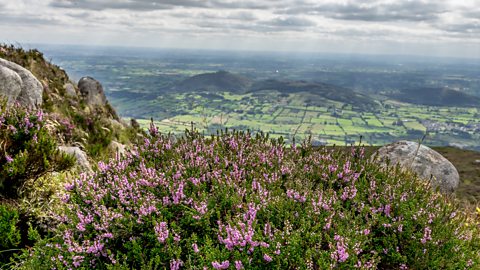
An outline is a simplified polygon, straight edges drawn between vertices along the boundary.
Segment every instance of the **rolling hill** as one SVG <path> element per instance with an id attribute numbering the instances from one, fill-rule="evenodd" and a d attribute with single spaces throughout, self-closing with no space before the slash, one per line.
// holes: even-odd
<path id="1" fill-rule="evenodd" d="M 281 81 L 272 79 L 260 81 L 255 81 L 243 76 L 225 71 L 219 71 L 214 73 L 206 73 L 193 76 L 174 84 L 170 87 L 171 91 L 180 92 L 213 91 L 227 91 L 240 94 L 247 93 L 253 93 L 266 90 L 274 90 L 282 93 L 289 94 L 296 93 L 305 97 L 305 102 L 312 105 L 321 105 L 325 99 L 342 102 L 358 107 L 373 107 L 377 105 L 374 100 L 365 95 L 346 88 L 324 83 L 300 81 Z"/>
<path id="2" fill-rule="evenodd" d="M 296 81 L 265 80 L 255 83 L 250 90 L 252 92 L 264 90 L 276 90 L 283 93 L 305 93 L 312 97 L 309 103 L 315 104 L 315 96 L 319 96 L 327 99 L 346 103 L 358 107 L 373 107 L 377 106 L 374 100 L 363 94 L 354 91 L 350 89 L 330 84 L 316 82 Z"/>
<path id="3" fill-rule="evenodd" d="M 387 95 L 391 98 L 404 102 L 416 104 L 435 106 L 447 106 L 470 107 L 476 107 L 480 106 L 480 98 L 467 94 L 463 92 L 446 88 L 424 87 L 419 88 L 415 88 L 403 89 L 397 92 Z"/>
<path id="4" fill-rule="evenodd" d="M 248 90 L 252 84 L 252 82 L 250 79 L 240 75 L 231 73 L 226 71 L 219 71 L 214 73 L 206 73 L 193 76 L 182 81 L 176 84 L 171 87 L 172 90 L 185 92 L 200 91 L 229 91 L 237 93 L 242 93 Z"/>

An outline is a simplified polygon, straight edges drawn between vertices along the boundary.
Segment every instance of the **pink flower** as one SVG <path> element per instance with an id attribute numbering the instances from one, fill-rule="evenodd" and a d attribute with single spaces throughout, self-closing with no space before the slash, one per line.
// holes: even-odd
<path id="1" fill-rule="evenodd" d="M 199 249 L 196 243 L 194 243 L 193 242 L 192 247 L 195 253 L 198 253 L 199 251 Z"/>
<path id="2" fill-rule="evenodd" d="M 264 254 L 263 257 L 263 259 L 267 262 L 271 262 L 272 260 L 272 259 L 268 254 Z"/>
<path id="3" fill-rule="evenodd" d="M 159 241 L 159 242 L 164 243 L 168 237 L 169 235 L 169 231 L 166 222 L 159 222 L 155 227 L 155 232 Z"/>
<path id="4" fill-rule="evenodd" d="M 228 269 L 230 265 L 229 261 L 227 260 L 225 261 L 224 261 L 220 263 L 219 263 L 216 261 L 212 262 L 212 266 L 216 269 L 218 270 L 223 269 Z"/>
<path id="5" fill-rule="evenodd" d="M 13 158 L 11 156 L 7 155 L 5 155 L 5 156 L 7 163 L 9 163 L 13 162 Z"/>
<path id="6" fill-rule="evenodd" d="M 235 261 L 235 266 L 236 270 L 239 270 L 244 269 L 243 263 L 240 261 Z"/>
<path id="7" fill-rule="evenodd" d="M 431 229 L 428 227 L 427 226 L 424 230 L 424 235 L 422 239 L 421 238 L 421 243 L 424 244 L 428 241 L 432 240 L 431 233 Z"/>
<path id="8" fill-rule="evenodd" d="M 176 270 L 181 269 L 179 268 L 183 265 L 183 261 L 181 260 L 172 260 L 170 263 L 170 269 L 172 270 Z"/>

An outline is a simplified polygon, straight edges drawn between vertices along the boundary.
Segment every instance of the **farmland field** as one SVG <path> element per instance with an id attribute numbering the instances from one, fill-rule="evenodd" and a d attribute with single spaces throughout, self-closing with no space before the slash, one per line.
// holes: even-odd
<path id="1" fill-rule="evenodd" d="M 291 142 L 294 135 L 297 141 L 311 137 L 313 144 L 327 144 L 348 145 L 362 141 L 368 145 L 382 145 L 391 141 L 402 139 L 419 140 L 426 134 L 426 143 L 439 145 L 455 136 L 455 142 L 469 146 L 469 142 L 480 139 L 480 133 L 463 131 L 468 126 L 475 126 L 480 125 L 479 110 L 468 108 L 447 108 L 416 105 L 385 101 L 379 109 L 374 111 L 363 111 L 353 110 L 344 104 L 326 101 L 325 106 L 320 107 L 310 106 L 299 106 L 296 94 L 290 94 L 282 99 L 277 91 L 268 91 L 254 97 L 250 94 L 240 95 L 228 92 L 217 92 L 215 99 L 204 98 L 207 95 L 191 94 L 168 95 L 137 105 L 152 108 L 152 117 L 162 132 L 170 132 L 180 134 L 186 129 L 195 128 L 208 135 L 224 128 L 242 130 L 248 129 L 254 132 L 268 132 L 273 137 L 283 136 L 287 142 Z M 138 122 L 146 128 L 150 123 L 149 119 L 140 117 Z M 116 100 L 112 105 L 127 111 L 123 106 L 123 102 Z M 155 106 L 160 109 L 154 111 Z"/>

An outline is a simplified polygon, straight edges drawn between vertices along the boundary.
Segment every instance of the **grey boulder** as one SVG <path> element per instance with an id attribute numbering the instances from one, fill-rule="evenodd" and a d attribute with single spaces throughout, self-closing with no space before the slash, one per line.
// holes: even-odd
<path id="1" fill-rule="evenodd" d="M 76 163 L 78 167 L 83 171 L 81 172 L 87 172 L 89 173 L 93 171 L 92 169 L 86 153 L 78 147 L 68 146 L 59 146 L 58 148 L 60 151 L 73 156 L 76 158 Z"/>
<path id="2" fill-rule="evenodd" d="M 102 85 L 98 81 L 93 78 L 89 77 L 84 77 L 79 80 L 78 84 L 78 88 L 81 94 L 87 105 L 93 107 L 102 106 L 106 105 L 107 101 Z"/>
<path id="3" fill-rule="evenodd" d="M 381 147 L 377 152 L 376 160 L 385 166 L 388 160 L 392 166 L 398 164 L 404 169 L 413 171 L 423 179 L 432 180 L 432 187 L 437 188 L 444 193 L 453 193 L 458 186 L 459 182 L 459 175 L 457 170 L 452 163 L 440 154 L 427 146 L 420 145 L 416 142 L 406 141 L 401 141 Z"/>
<path id="4" fill-rule="evenodd" d="M 43 99 L 43 86 L 31 72 L 17 64 L 0 58 L 0 95 L 6 97 L 8 104 L 12 104 L 16 102 L 25 107 L 34 108 L 38 108 L 42 105 Z"/>
<path id="5" fill-rule="evenodd" d="M 70 83 L 67 83 L 64 85 L 65 91 L 66 96 L 74 98 L 78 96 L 77 95 L 74 85 Z"/>

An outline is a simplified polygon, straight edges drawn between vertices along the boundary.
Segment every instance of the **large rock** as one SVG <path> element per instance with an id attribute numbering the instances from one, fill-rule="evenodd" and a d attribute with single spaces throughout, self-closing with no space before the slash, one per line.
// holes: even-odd
<path id="1" fill-rule="evenodd" d="M 78 97 L 77 96 L 77 95 L 74 85 L 70 83 L 67 83 L 64 85 L 65 91 L 66 96 L 74 98 Z"/>
<path id="2" fill-rule="evenodd" d="M 58 146 L 59 150 L 67 154 L 72 155 L 76 158 L 76 163 L 78 167 L 83 171 L 81 172 L 87 172 L 89 173 L 93 171 L 92 169 L 86 153 L 78 147 L 68 146 Z"/>
<path id="3" fill-rule="evenodd" d="M 31 72 L 17 64 L 0 58 L 0 95 L 6 97 L 9 104 L 16 102 L 23 106 L 33 108 L 38 108 L 42 105 L 43 99 L 43 86 Z"/>
<path id="4" fill-rule="evenodd" d="M 79 80 L 78 84 L 78 88 L 87 105 L 93 107 L 102 106 L 106 106 L 107 101 L 102 85 L 98 81 L 93 78 L 89 77 L 84 77 Z"/>
<path id="5" fill-rule="evenodd" d="M 410 141 L 401 141 L 387 145 L 379 149 L 376 157 L 378 161 L 384 164 L 389 160 L 391 165 L 399 164 L 402 168 L 411 170 L 426 180 L 432 179 L 432 184 L 433 188 L 439 188 L 440 191 L 444 193 L 451 193 L 458 187 L 459 181 L 459 175 L 454 165 L 439 153 L 426 146 Z"/>

